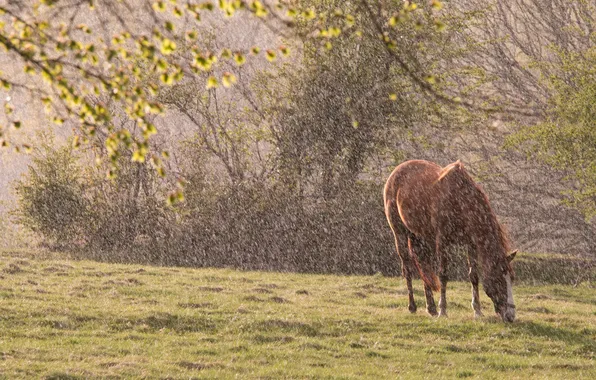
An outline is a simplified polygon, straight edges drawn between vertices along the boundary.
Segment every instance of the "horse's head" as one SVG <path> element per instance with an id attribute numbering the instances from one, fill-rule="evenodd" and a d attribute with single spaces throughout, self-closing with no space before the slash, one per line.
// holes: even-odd
<path id="1" fill-rule="evenodd" d="M 516 255 L 517 251 L 514 251 L 506 257 L 506 260 L 501 260 L 501 262 L 494 263 L 491 275 L 484 279 L 483 284 L 486 294 L 493 302 L 496 313 L 502 318 L 504 322 L 513 322 L 516 316 L 512 290 L 513 272 L 510 263 Z"/>

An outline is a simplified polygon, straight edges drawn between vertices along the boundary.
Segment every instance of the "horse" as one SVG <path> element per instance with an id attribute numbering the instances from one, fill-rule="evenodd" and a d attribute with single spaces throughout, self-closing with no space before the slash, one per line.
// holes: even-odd
<path id="1" fill-rule="evenodd" d="M 440 289 L 439 316 L 447 316 L 446 290 L 448 281 L 447 270 L 450 258 L 449 253 L 453 247 L 460 246 L 466 249 L 468 258 L 469 278 L 472 285 L 472 306 L 475 318 L 482 317 L 478 288 L 480 266 L 483 287 L 487 295 L 493 301 L 495 312 L 506 322 L 513 322 L 516 316 L 512 290 L 514 275 L 511 263 L 518 250 L 509 253 L 510 243 L 506 233 L 494 214 L 485 193 L 474 181 L 459 160 L 443 168 L 432 162 L 421 160 L 409 160 L 396 167 L 387 180 L 384 189 L 384 204 L 386 216 L 394 235 L 397 252 L 402 264 L 402 274 L 406 281 L 409 299 L 409 311 L 415 314 L 417 307 L 413 296 L 412 275 L 417 268 L 424 285 L 427 311 L 432 317 L 438 315 L 432 292 Z"/>

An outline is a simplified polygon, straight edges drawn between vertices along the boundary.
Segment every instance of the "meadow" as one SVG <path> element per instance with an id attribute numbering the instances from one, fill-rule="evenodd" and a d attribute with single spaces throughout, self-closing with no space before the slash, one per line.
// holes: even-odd
<path id="1" fill-rule="evenodd" d="M 596 379 L 596 290 L 587 281 L 577 286 L 519 283 L 514 288 L 518 319 L 513 324 L 504 324 L 494 316 L 492 305 L 485 295 L 481 294 L 485 317 L 474 321 L 469 283 L 451 281 L 448 292 L 448 318 L 432 318 L 425 314 L 421 282 L 415 281 L 419 312 L 411 316 L 406 307 L 405 285 L 402 279 L 380 276 L 347 276 L 235 271 L 227 269 L 199 269 L 99 263 L 85 260 L 70 260 L 67 256 L 25 251 L 0 252 L 0 378 L 78 379 L 83 378 L 336 378 L 341 379 L 364 378 L 545 378 Z"/>

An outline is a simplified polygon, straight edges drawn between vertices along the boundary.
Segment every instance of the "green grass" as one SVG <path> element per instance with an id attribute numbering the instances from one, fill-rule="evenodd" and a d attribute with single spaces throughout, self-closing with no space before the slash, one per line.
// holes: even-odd
<path id="1" fill-rule="evenodd" d="M 55 379 L 104 378 L 432 378 L 596 378 L 594 363 L 596 347 L 596 291 L 586 284 L 575 287 L 560 285 L 518 285 L 514 288 L 518 317 L 515 323 L 506 325 L 491 316 L 475 321 L 470 305 L 469 283 L 452 282 L 448 291 L 449 317 L 444 319 L 431 318 L 425 314 L 420 282 L 415 282 L 419 312 L 414 316 L 407 312 L 403 280 L 399 278 L 286 274 L 210 269 L 167 268 L 74 261 L 55 255 L 38 256 L 27 252 L 5 252 L 0 255 L 0 378 L 50 378 Z M 487 297 L 482 295 L 485 314 L 490 316 L 492 307 Z"/>

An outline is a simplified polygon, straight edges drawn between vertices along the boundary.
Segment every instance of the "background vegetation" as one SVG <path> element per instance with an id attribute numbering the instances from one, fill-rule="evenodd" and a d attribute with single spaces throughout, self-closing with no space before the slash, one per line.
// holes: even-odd
<path id="1" fill-rule="evenodd" d="M 33 79 L 1 76 L 8 91 L 33 95 L 47 104 L 54 120 L 75 127 L 67 142 L 44 131 L 35 144 L 16 145 L 33 151 L 27 173 L 13 185 L 18 203 L 11 215 L 18 223 L 39 236 L 48 247 L 74 251 L 85 257 L 109 261 L 310 272 L 399 274 L 390 232 L 385 223 L 380 195 L 383 182 L 394 166 L 408 158 L 425 158 L 446 164 L 460 157 L 487 191 L 501 220 L 508 226 L 516 245 L 525 250 L 556 252 L 581 257 L 580 263 L 590 263 L 596 249 L 595 208 L 594 101 L 594 6 L 588 1 L 554 1 L 549 9 L 527 0 L 504 3 L 469 0 L 456 3 L 375 1 L 371 2 L 311 1 L 290 2 L 279 8 L 257 2 L 219 2 L 223 12 L 236 15 L 228 20 L 203 3 L 202 9 L 141 1 L 135 11 L 148 14 L 138 26 L 126 17 L 118 19 L 113 11 L 132 5 L 105 0 L 94 5 L 101 22 L 117 30 L 110 42 L 92 39 L 103 34 L 88 26 L 81 10 L 85 4 L 47 2 L 35 8 L 5 5 L 1 44 L 21 62 Z M 229 42 L 257 24 L 270 28 L 258 40 Z M 15 128 L 22 125 L 9 100 L 4 118 Z M 51 14 L 73 17 L 63 27 L 46 22 Z M 46 77 L 50 87 L 39 87 L 35 75 Z M 205 19 L 203 24 L 188 21 L 198 11 Z M 275 49 L 258 48 L 272 43 Z"/>

